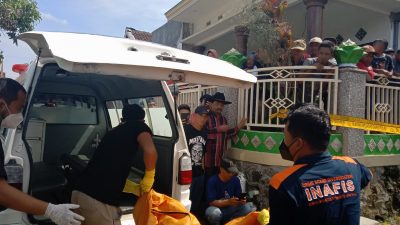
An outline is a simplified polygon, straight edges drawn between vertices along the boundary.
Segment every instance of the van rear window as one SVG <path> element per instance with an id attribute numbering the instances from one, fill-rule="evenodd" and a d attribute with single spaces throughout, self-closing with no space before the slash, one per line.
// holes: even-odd
<path id="1" fill-rule="evenodd" d="M 167 137 L 172 137 L 172 130 L 170 122 L 167 115 L 167 111 L 161 96 L 153 96 L 155 97 L 137 98 L 127 99 L 127 104 L 138 104 L 144 109 L 146 114 L 145 119 L 146 124 L 150 127 L 154 135 L 158 136 Z M 123 102 L 122 100 L 117 100 L 115 101 L 107 101 L 106 104 L 112 127 L 114 127 L 120 124 L 122 116 Z"/>
<path id="2" fill-rule="evenodd" d="M 94 125 L 98 123 L 96 101 L 95 97 L 89 96 L 73 95 L 38 93 L 34 98 L 33 103 L 33 107 L 31 113 L 31 118 L 37 118 L 45 120 L 47 124 L 65 124 L 88 125 Z"/>

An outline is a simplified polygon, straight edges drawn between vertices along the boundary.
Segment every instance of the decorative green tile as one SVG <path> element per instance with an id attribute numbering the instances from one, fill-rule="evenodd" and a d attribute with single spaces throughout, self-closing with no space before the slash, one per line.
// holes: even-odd
<path id="1" fill-rule="evenodd" d="M 266 132 L 258 131 L 240 130 L 237 137 L 234 138 L 232 142 L 232 147 L 238 148 L 244 150 L 279 154 L 279 147 L 284 137 L 283 133 L 277 132 Z M 365 141 L 364 146 L 364 155 L 379 155 L 400 154 L 400 135 L 378 134 L 373 134 L 371 135 L 365 135 L 364 138 Z M 342 134 L 332 134 L 330 140 L 329 147 L 328 145 L 329 152 L 333 155 L 343 155 L 343 138 Z"/>
<path id="2" fill-rule="evenodd" d="M 343 155 L 343 138 L 342 134 L 332 134 L 330 138 L 330 141 L 328 147 L 329 151 L 331 154 L 332 155 L 339 156 Z"/>
<path id="3" fill-rule="evenodd" d="M 235 137 L 232 142 L 232 146 L 236 148 L 252 151 L 264 152 L 273 153 L 279 153 L 279 146 L 283 139 L 283 134 L 281 133 L 270 132 L 250 131 L 244 130 L 240 130 L 236 139 Z"/>
<path id="4" fill-rule="evenodd" d="M 258 131 L 240 130 L 237 137 L 232 140 L 232 147 L 245 150 L 262 152 L 279 154 L 279 147 L 284 137 L 283 133 L 277 132 L 266 132 Z M 332 155 L 342 155 L 343 142 L 343 138 L 341 134 L 333 134 L 330 141 L 329 146 L 329 150 Z"/>
<path id="5" fill-rule="evenodd" d="M 400 154 L 400 135 L 378 134 L 373 134 L 369 135 L 365 135 L 364 138 L 365 141 L 364 146 L 364 154 L 367 155 L 381 155 L 396 154 Z"/>

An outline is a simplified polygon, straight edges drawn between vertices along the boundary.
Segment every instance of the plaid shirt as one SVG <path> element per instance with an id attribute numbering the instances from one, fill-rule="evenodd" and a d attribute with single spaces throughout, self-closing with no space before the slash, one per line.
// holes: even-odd
<path id="1" fill-rule="evenodd" d="M 205 168 L 219 167 L 223 154 L 227 147 L 227 140 L 233 137 L 237 134 L 238 130 L 237 128 L 233 128 L 229 129 L 226 133 L 218 131 L 218 127 L 222 125 L 228 125 L 227 121 L 225 117 L 221 115 L 218 115 L 212 112 L 209 116 L 209 119 L 206 125 L 207 133 L 207 143 L 205 157 Z"/>

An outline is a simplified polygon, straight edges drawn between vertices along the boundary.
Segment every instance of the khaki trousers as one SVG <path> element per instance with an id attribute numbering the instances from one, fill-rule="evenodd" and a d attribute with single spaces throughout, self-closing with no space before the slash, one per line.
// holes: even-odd
<path id="1" fill-rule="evenodd" d="M 118 207 L 105 204 L 81 192 L 77 191 L 72 192 L 71 202 L 74 204 L 80 205 L 80 207 L 74 211 L 85 218 L 85 220 L 81 225 L 121 225 L 120 219 L 122 214 L 120 209 Z"/>

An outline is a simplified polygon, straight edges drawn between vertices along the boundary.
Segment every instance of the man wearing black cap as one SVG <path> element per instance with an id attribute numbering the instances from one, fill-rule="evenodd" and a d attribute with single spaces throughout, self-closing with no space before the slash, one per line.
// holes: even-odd
<path id="1" fill-rule="evenodd" d="M 221 161 L 220 170 L 219 174 L 212 176 L 209 180 L 207 184 L 207 202 L 209 203 L 209 207 L 206 210 L 206 218 L 212 225 L 216 225 L 223 224 L 233 219 L 244 216 L 250 213 L 255 210 L 254 206 L 250 203 L 246 203 L 246 198 L 242 197 L 242 192 L 241 188 L 240 181 L 237 176 L 239 171 L 233 162 L 227 159 L 222 159 Z"/>
<path id="2" fill-rule="evenodd" d="M 233 128 L 229 127 L 228 123 L 226 118 L 221 114 L 226 104 L 231 104 L 231 102 L 225 100 L 224 93 L 216 92 L 212 98 L 211 111 L 208 122 L 206 126 L 208 134 L 207 137 L 207 148 L 205 156 L 205 164 L 206 176 L 209 177 L 213 175 L 218 173 L 218 169 L 220 165 L 222 157 L 227 147 L 227 139 L 231 138 L 236 135 L 238 131 L 245 126 L 246 122 L 245 118 L 242 119 L 237 126 Z"/>
<path id="3" fill-rule="evenodd" d="M 145 192 L 149 192 L 154 182 L 155 169 L 157 158 L 157 152 L 152 139 L 152 132 L 148 126 L 144 123 L 145 111 L 138 105 L 134 104 L 124 106 L 122 113 L 123 116 L 122 123 L 107 133 L 103 138 L 88 165 L 78 180 L 76 190 L 72 192 L 71 202 L 81 204 L 82 207 L 76 211 L 85 217 L 85 225 L 102 225 L 119 224 L 121 213 L 118 204 L 119 197 L 123 190 L 131 167 L 132 161 L 138 150 L 143 151 L 143 158 L 145 166 L 145 174 L 142 180 L 138 186 L 138 195 Z"/>
<path id="4" fill-rule="evenodd" d="M 190 189 L 190 200 L 192 201 L 191 212 L 199 216 L 202 212 L 203 207 L 202 206 L 205 180 L 204 182 L 204 172 L 203 167 L 204 155 L 206 148 L 207 133 L 204 127 L 208 120 L 209 108 L 205 106 L 198 106 L 192 116 L 190 124 L 185 125 L 184 129 L 186 137 L 187 144 L 191 155 L 192 163 L 192 183 Z"/>

